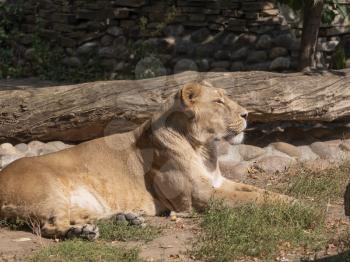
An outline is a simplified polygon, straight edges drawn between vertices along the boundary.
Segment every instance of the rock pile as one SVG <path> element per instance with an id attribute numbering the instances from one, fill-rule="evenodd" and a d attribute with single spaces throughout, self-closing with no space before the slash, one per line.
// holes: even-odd
<path id="1" fill-rule="evenodd" d="M 309 145 L 296 146 L 289 143 L 281 142 L 274 142 L 264 147 L 260 147 L 244 144 L 233 146 L 223 142 L 220 146 L 220 163 L 223 174 L 228 177 L 236 179 L 243 179 L 253 169 L 270 173 L 281 172 L 298 163 L 302 163 L 307 167 L 314 169 L 324 169 L 336 164 L 339 164 L 350 157 L 350 139 L 342 140 L 339 139 L 322 142 L 314 142 Z M 24 157 L 37 156 L 47 154 L 72 147 L 72 146 L 59 141 L 44 143 L 37 141 L 33 141 L 28 144 L 21 143 L 14 146 L 9 143 L 0 144 L 0 170 L 17 159 Z"/>

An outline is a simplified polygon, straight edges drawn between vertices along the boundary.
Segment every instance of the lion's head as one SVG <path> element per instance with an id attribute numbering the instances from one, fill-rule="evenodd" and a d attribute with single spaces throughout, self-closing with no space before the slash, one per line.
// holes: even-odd
<path id="1" fill-rule="evenodd" d="M 228 97 L 223 89 L 213 87 L 212 85 L 206 82 L 202 82 L 198 83 L 191 83 L 184 86 L 179 92 L 177 96 L 183 111 L 187 117 L 188 127 L 187 129 L 192 137 L 199 141 L 218 140 L 225 139 L 231 144 L 237 144 L 242 142 L 244 136 L 243 132 L 247 125 L 247 118 L 248 114 L 247 110 L 239 105 Z"/>

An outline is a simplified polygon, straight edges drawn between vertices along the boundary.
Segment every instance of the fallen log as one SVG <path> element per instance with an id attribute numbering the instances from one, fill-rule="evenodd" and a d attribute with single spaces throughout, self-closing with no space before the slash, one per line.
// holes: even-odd
<path id="1" fill-rule="evenodd" d="M 187 72 L 175 75 L 143 80 L 104 81 L 71 85 L 42 87 L 38 88 L 30 87 L 8 88 L 0 85 L 0 142 L 8 141 L 13 142 L 27 142 L 34 139 L 45 141 L 60 140 L 67 142 L 78 142 L 102 136 L 111 133 L 128 131 L 150 118 L 152 114 L 158 111 L 168 96 L 180 88 L 184 83 L 197 80 L 204 79 L 219 87 L 226 89 L 229 95 L 250 111 L 250 122 L 290 121 L 330 121 L 345 117 L 350 116 L 350 68 L 339 72 L 311 75 L 296 73 L 285 74 L 268 72 L 213 72 L 207 73 Z"/>

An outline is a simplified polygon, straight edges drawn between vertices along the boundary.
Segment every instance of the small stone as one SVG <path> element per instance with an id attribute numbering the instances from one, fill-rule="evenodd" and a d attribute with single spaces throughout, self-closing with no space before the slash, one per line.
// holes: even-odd
<path id="1" fill-rule="evenodd" d="M 81 66 L 81 62 L 79 58 L 77 57 L 67 57 L 63 59 L 62 62 L 64 64 L 71 67 L 79 67 Z"/>
<path id="2" fill-rule="evenodd" d="M 226 50 L 218 50 L 214 55 L 215 59 L 223 60 L 228 59 L 232 58 L 231 57 L 231 52 Z"/>
<path id="3" fill-rule="evenodd" d="M 28 144 L 28 149 L 27 154 L 30 154 L 34 156 L 40 155 L 42 153 L 45 146 L 45 143 L 38 141 L 33 141 Z"/>
<path id="4" fill-rule="evenodd" d="M 264 172 L 269 173 L 283 172 L 287 170 L 294 163 L 293 159 L 285 157 L 279 156 L 266 156 L 256 161 L 254 165 L 254 167 L 264 171 Z"/>
<path id="5" fill-rule="evenodd" d="M 272 61 L 270 66 L 270 70 L 286 70 L 290 68 L 291 62 L 289 57 L 277 57 Z"/>
<path id="6" fill-rule="evenodd" d="M 116 220 L 122 222 L 126 221 L 126 219 L 125 214 L 121 213 L 118 213 L 115 218 Z"/>
<path id="7" fill-rule="evenodd" d="M 224 39 L 223 41 L 223 45 L 226 46 L 232 46 L 236 45 L 239 38 L 238 36 L 232 33 L 229 33 Z"/>
<path id="8" fill-rule="evenodd" d="M 303 146 L 298 146 L 298 149 L 300 153 L 300 155 L 298 159 L 299 161 L 303 162 L 315 160 L 319 158 L 318 155 L 317 155 L 313 152 L 309 146 L 305 145 Z"/>
<path id="9" fill-rule="evenodd" d="M 11 144 L 9 143 L 5 143 L 0 145 L 0 156 L 9 155 L 16 155 L 20 152 Z"/>
<path id="10" fill-rule="evenodd" d="M 24 54 L 25 59 L 31 61 L 35 60 L 36 58 L 35 52 L 36 52 L 34 48 L 30 48 L 26 49 L 26 50 Z"/>
<path id="11" fill-rule="evenodd" d="M 172 36 L 177 37 L 175 36 L 180 36 L 184 33 L 184 29 L 183 25 L 171 25 L 167 26 L 164 30 L 165 35 L 168 36 Z"/>
<path id="12" fill-rule="evenodd" d="M 63 150 L 68 148 L 73 147 L 73 145 L 62 143 L 64 142 L 58 141 L 54 141 L 46 143 L 45 147 L 50 147 L 54 149 L 56 151 L 58 151 Z"/>
<path id="13" fill-rule="evenodd" d="M 343 152 L 340 150 L 339 145 L 336 145 L 328 144 L 324 142 L 315 142 L 311 144 L 310 147 L 314 153 L 315 153 L 322 159 L 327 159 L 342 160 L 344 156 L 344 152 Z"/>
<path id="14" fill-rule="evenodd" d="M 244 69 L 244 63 L 240 61 L 235 61 L 237 62 L 233 62 L 231 66 L 231 69 L 229 70 L 234 71 L 240 71 Z"/>
<path id="15" fill-rule="evenodd" d="M 284 34 L 278 35 L 278 36 L 274 38 L 274 44 L 277 46 L 285 47 L 286 48 L 290 48 L 293 44 L 295 41 L 295 39 L 291 34 L 287 33 L 288 34 Z"/>
<path id="16" fill-rule="evenodd" d="M 111 26 L 113 27 L 109 27 L 107 30 L 107 33 L 111 35 L 116 37 L 121 35 L 123 34 L 122 29 L 116 26 Z"/>
<path id="17" fill-rule="evenodd" d="M 133 225 L 141 225 L 143 222 L 138 218 L 136 218 L 132 220 L 129 222 Z"/>
<path id="18" fill-rule="evenodd" d="M 25 153 L 28 149 L 28 145 L 24 143 L 19 143 L 21 144 L 18 144 L 14 147 L 20 152 Z"/>
<path id="19" fill-rule="evenodd" d="M 257 38 L 258 37 L 254 34 L 252 34 L 248 33 L 248 34 L 245 33 L 240 35 L 238 41 L 242 44 L 252 44 L 256 42 Z"/>
<path id="20" fill-rule="evenodd" d="M 197 60 L 196 62 L 198 65 L 199 70 L 202 71 L 208 71 L 210 67 L 210 62 L 209 60 L 204 58 L 204 59 Z"/>
<path id="21" fill-rule="evenodd" d="M 247 47 L 243 47 L 237 50 L 232 53 L 231 58 L 234 60 L 241 59 L 247 56 L 248 54 L 248 49 Z"/>
<path id="22" fill-rule="evenodd" d="M 113 42 L 113 37 L 110 36 L 110 35 L 106 35 L 102 37 L 100 41 L 102 46 L 110 46 Z"/>
<path id="23" fill-rule="evenodd" d="M 263 62 L 267 60 L 267 55 L 266 51 L 259 50 L 261 51 L 253 51 L 248 54 L 247 61 L 248 63 L 252 63 Z"/>
<path id="24" fill-rule="evenodd" d="M 98 56 L 102 58 L 111 58 L 115 57 L 117 52 L 115 48 L 111 47 L 103 47 L 98 50 Z"/>
<path id="25" fill-rule="evenodd" d="M 275 47 L 270 50 L 269 57 L 272 59 L 274 59 L 278 57 L 285 56 L 288 54 L 288 50 L 286 48 L 282 47 Z"/>
<path id="26" fill-rule="evenodd" d="M 274 148 L 292 157 L 300 157 L 301 154 L 299 150 L 296 146 L 283 142 L 276 142 L 271 144 Z"/>
<path id="27" fill-rule="evenodd" d="M 261 35 L 257 43 L 256 42 L 256 47 L 259 49 L 267 49 L 271 47 L 272 41 L 271 37 L 269 35 L 265 34 Z"/>
<path id="28" fill-rule="evenodd" d="M 177 73 L 185 71 L 198 71 L 198 68 L 196 64 L 193 60 L 187 59 L 181 59 L 175 64 L 174 69 L 174 73 Z"/>
<path id="29" fill-rule="evenodd" d="M 258 157 L 264 154 L 265 152 L 265 150 L 261 148 L 255 146 L 242 144 L 240 145 L 238 145 L 238 151 L 241 156 L 244 159 L 242 160 L 248 161 Z"/>
<path id="30" fill-rule="evenodd" d="M 344 140 L 339 146 L 341 150 L 348 152 L 350 152 L 350 140 Z"/>
<path id="31" fill-rule="evenodd" d="M 83 55 L 90 54 L 94 53 L 98 45 L 97 42 L 88 42 L 84 44 L 79 47 L 78 47 L 77 51 L 78 55 Z"/>
<path id="32" fill-rule="evenodd" d="M 195 42 L 202 42 L 206 40 L 210 35 L 210 31 L 206 28 L 202 28 L 196 31 L 191 34 L 191 39 Z"/>
<path id="33" fill-rule="evenodd" d="M 217 62 L 213 62 L 211 65 L 212 68 L 221 68 L 226 69 L 230 66 L 230 62 L 228 61 L 215 61 Z"/>
<path id="34" fill-rule="evenodd" d="M 134 213 L 130 212 L 130 213 L 125 214 L 125 218 L 129 221 L 131 221 L 137 218 L 138 216 Z"/>

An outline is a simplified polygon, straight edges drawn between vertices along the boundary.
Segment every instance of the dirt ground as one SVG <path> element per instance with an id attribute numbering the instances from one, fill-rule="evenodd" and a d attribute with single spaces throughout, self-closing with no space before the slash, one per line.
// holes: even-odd
<path id="1" fill-rule="evenodd" d="M 180 218 L 176 221 L 171 221 L 169 217 L 145 217 L 148 224 L 162 228 L 162 232 L 159 237 L 147 243 L 134 241 L 123 242 L 117 241 L 113 242 L 114 245 L 132 248 L 137 247 L 140 251 L 140 256 L 148 261 L 194 261 L 187 251 L 191 248 L 193 241 L 199 233 L 199 228 L 200 218 Z M 37 250 L 48 245 L 54 245 L 55 241 L 38 237 L 30 232 L 18 231 L 11 231 L 0 227 L 0 261 L 20 261 Z M 324 261 L 343 261 L 336 256 L 339 251 L 337 244 L 337 236 L 335 235 L 324 249 L 317 253 L 313 253 L 302 249 L 283 251 L 276 259 L 276 261 L 311 261 L 315 260 Z M 336 227 L 339 235 L 350 226 L 350 219 L 344 215 L 344 207 L 341 202 L 334 204 L 329 204 L 327 210 L 327 225 L 331 227 Z M 255 175 L 246 177 L 245 182 L 251 184 L 263 187 L 275 182 L 275 175 Z M 261 261 L 258 259 L 242 258 L 242 261 Z"/>

